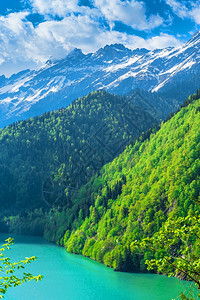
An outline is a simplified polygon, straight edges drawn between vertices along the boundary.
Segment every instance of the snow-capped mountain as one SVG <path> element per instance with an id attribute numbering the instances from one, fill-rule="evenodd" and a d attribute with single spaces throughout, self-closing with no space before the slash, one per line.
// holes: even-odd
<path id="1" fill-rule="evenodd" d="M 103 89 L 113 93 L 124 94 L 136 88 L 156 92 L 160 91 L 165 92 L 174 87 L 179 88 L 178 92 L 187 87 L 186 81 L 193 79 L 193 85 L 189 84 L 186 93 L 190 93 L 200 86 L 200 32 L 187 42 L 178 48 L 171 48 L 159 49 L 151 51 L 144 49 L 131 50 L 126 48 L 121 44 L 110 45 L 100 49 L 96 53 L 83 54 L 81 50 L 75 49 L 64 59 L 57 61 L 52 60 L 47 61 L 45 65 L 36 71 L 26 70 L 17 74 L 12 75 L 10 78 L 0 77 L 0 127 L 20 119 L 24 119 L 48 111 L 66 106 L 73 100 L 94 90 Z"/>

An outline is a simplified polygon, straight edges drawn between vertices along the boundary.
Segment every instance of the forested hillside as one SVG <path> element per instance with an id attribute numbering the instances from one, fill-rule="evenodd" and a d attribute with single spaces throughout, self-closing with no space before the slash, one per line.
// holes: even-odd
<path id="1" fill-rule="evenodd" d="M 83 184 L 87 182 L 92 175 L 99 171 L 104 164 L 112 160 L 132 141 L 143 132 L 150 128 L 154 123 L 158 121 L 158 114 L 152 113 L 154 116 L 147 112 L 147 108 L 137 106 L 131 102 L 131 97 L 127 98 L 123 97 L 115 96 L 103 91 L 99 91 L 90 94 L 73 102 L 68 108 L 44 114 L 42 116 L 19 122 L 0 130 L 0 203 L 3 216 L 13 214 L 11 215 L 19 214 L 26 217 L 28 212 L 38 208 L 44 208 L 48 211 L 49 208 L 66 205 L 71 208 L 71 199 L 76 190 Z M 40 210 L 39 215 L 41 216 L 44 212 Z"/>
<path id="2" fill-rule="evenodd" d="M 139 240 L 145 237 L 154 235 L 169 218 L 186 217 L 188 213 L 195 214 L 200 212 L 197 204 L 200 200 L 200 101 L 197 96 L 191 96 L 183 108 L 170 119 L 162 124 L 160 129 L 144 141 L 138 139 L 134 145 L 129 145 L 123 153 L 101 169 L 100 174 L 95 176 L 84 186 L 78 192 L 74 200 L 74 207 L 56 215 L 53 222 L 46 229 L 46 236 L 52 239 L 54 228 L 58 227 L 57 238 L 60 239 L 60 244 L 65 246 L 69 252 L 82 254 L 119 270 L 126 270 L 130 271 L 137 270 L 144 271 L 146 267 L 144 262 L 148 257 L 148 252 L 143 256 L 136 252 L 133 244 L 134 240 Z M 60 238 L 60 234 L 66 230 L 65 234 Z"/>

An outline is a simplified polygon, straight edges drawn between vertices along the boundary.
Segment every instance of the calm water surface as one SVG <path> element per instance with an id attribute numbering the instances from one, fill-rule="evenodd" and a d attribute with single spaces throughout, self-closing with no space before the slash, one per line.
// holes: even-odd
<path id="1" fill-rule="evenodd" d="M 22 286 L 10 289 L 7 293 L 5 299 L 10 300 L 89 300 L 110 300 L 114 299 L 118 300 L 166 300 L 176 298 L 188 283 L 181 282 L 177 279 L 158 275 L 146 274 L 136 274 L 115 272 L 111 269 L 89 259 L 79 256 L 67 253 L 66 250 L 55 245 L 47 242 L 43 238 L 24 236 L 9 235 L 15 239 L 15 243 L 9 251 L 8 255 L 15 261 L 31 256 L 38 256 L 37 261 L 26 267 L 26 271 L 30 271 L 34 275 L 43 274 L 45 277 L 40 283 L 33 282 L 27 283 Z M 2 243 L 8 236 L 0 234 L 0 242 Z"/>

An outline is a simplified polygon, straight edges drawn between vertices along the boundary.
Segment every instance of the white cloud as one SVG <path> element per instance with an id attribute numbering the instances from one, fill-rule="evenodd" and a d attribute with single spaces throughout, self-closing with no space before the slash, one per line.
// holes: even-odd
<path id="1" fill-rule="evenodd" d="M 165 34 L 159 34 L 161 35 L 157 36 L 151 38 L 147 40 L 143 40 L 141 44 L 141 47 L 145 47 L 145 48 L 153 50 L 154 49 L 160 49 L 165 48 L 170 46 L 174 46 L 176 47 L 181 45 L 181 42 L 174 37 L 173 35 Z M 146 43 L 146 47 L 145 45 Z"/>
<path id="2" fill-rule="evenodd" d="M 135 29 L 143 30 L 150 29 L 160 26 L 163 22 L 162 18 L 158 15 L 151 15 L 148 20 L 146 16 L 146 11 L 144 3 L 133 0 L 129 1 L 113 0 L 93 0 L 93 2 L 94 6 L 98 8 L 101 12 L 104 17 L 112 24 L 112 22 L 116 21 L 120 21 L 127 25 L 131 26 Z"/>
<path id="3" fill-rule="evenodd" d="M 136 29 L 143 30 L 150 30 L 159 26 L 163 23 L 163 19 L 158 15 L 152 15 L 147 19 L 146 15 L 146 11 L 144 2 L 133 0 L 127 0 L 123 1 L 119 0 L 92 0 L 93 7 L 91 8 L 84 6 L 78 6 L 79 1 L 77 0 L 29 0 L 32 5 L 34 11 L 44 15 L 48 15 L 64 17 L 70 14 L 76 13 L 80 13 L 84 15 L 88 15 L 92 18 L 97 18 L 101 17 L 108 21 L 111 27 L 115 21 L 119 21 Z"/>
<path id="4" fill-rule="evenodd" d="M 72 11 L 72 12 L 77 10 L 78 4 L 76 0 L 72 1 L 54 0 L 30 0 L 31 5 L 32 4 L 34 11 L 35 11 L 43 15 L 48 14 L 62 16 L 66 15 L 67 12 Z"/>
<path id="5" fill-rule="evenodd" d="M 174 13 L 179 17 L 183 19 L 189 19 L 193 20 L 196 24 L 200 24 L 200 2 L 199 0 L 193 1 L 187 1 L 169 0 L 165 0 L 167 4 L 171 7 Z"/>
<path id="6" fill-rule="evenodd" d="M 149 39 L 144 39 L 140 37 L 127 34 L 116 31 L 109 31 L 99 27 L 97 23 L 86 16 L 72 16 L 65 18 L 61 22 L 54 21 L 49 21 L 42 23 L 36 28 L 37 38 L 43 42 L 43 49 L 45 49 L 45 44 L 47 48 L 50 42 L 53 46 L 53 44 L 59 44 L 61 48 L 60 53 L 58 51 L 55 47 L 50 47 L 49 51 L 56 50 L 53 54 L 53 52 L 49 53 L 49 56 L 53 56 L 59 58 L 66 54 L 74 48 L 81 48 L 84 53 L 94 52 L 107 44 L 122 43 L 126 46 L 132 49 L 146 47 L 144 48 L 150 49 L 161 48 L 171 46 L 179 46 L 180 42 L 173 36 L 166 34 L 162 34 Z M 46 49 L 43 53 L 47 53 Z"/>
<path id="7" fill-rule="evenodd" d="M 172 8 L 173 12 L 181 18 L 183 18 L 187 17 L 187 7 L 183 4 L 185 3 L 182 3 L 176 0 L 166 0 L 166 3 Z"/>
<path id="8" fill-rule="evenodd" d="M 6 58 L 14 60 L 19 55 L 21 51 L 23 54 L 23 49 L 21 46 L 21 41 L 23 44 L 27 37 L 28 31 L 26 27 L 26 23 L 24 21 L 25 17 L 29 14 L 25 12 L 24 13 L 20 12 L 21 13 L 12 13 L 7 16 L 8 17 L 1 16 L 0 19 L 0 51 L 2 59 L 6 60 Z"/>
<path id="9" fill-rule="evenodd" d="M 191 18 L 195 21 L 196 24 L 200 24 L 200 4 L 199 7 L 194 7 L 190 13 Z"/>
<path id="10" fill-rule="evenodd" d="M 32 5 L 33 11 L 34 12 L 40 13 L 42 15 L 48 15 L 55 16 L 64 17 L 72 13 L 80 13 L 84 14 L 88 13 L 92 14 L 93 12 L 97 13 L 98 12 L 94 10 L 96 9 L 91 9 L 88 7 L 83 6 L 79 6 L 79 1 L 77 0 L 29 0 L 30 4 Z"/>
<path id="11" fill-rule="evenodd" d="M 65 57 L 74 47 L 81 48 L 86 53 L 95 51 L 107 44 L 116 43 L 122 43 L 131 49 L 144 47 L 149 49 L 160 48 L 170 46 L 178 45 L 179 43 L 175 37 L 165 34 L 148 39 L 144 39 L 140 37 L 116 31 L 112 29 L 109 30 L 100 25 L 97 9 L 83 8 L 84 9 L 89 9 L 92 14 L 76 14 L 72 12 L 66 16 L 60 21 L 52 20 L 48 20 L 35 27 L 26 19 L 28 12 L 12 13 L 7 16 L 0 16 L 0 73 L 9 73 L 30 67 L 31 68 L 39 66 L 51 57 L 58 59 Z M 140 26 L 140 28 L 146 28 L 146 26 L 151 26 L 151 22 L 158 22 L 157 17 L 154 21 L 154 15 L 147 20 L 145 16 L 145 10 L 142 4 L 138 8 L 140 10 L 140 17 L 143 21 L 139 25 L 139 20 L 136 15 L 133 19 L 135 23 L 131 20 L 131 12 L 129 16 L 127 11 L 128 7 L 124 4 L 124 11 L 116 10 L 113 18 L 111 14 L 105 7 L 104 15 L 110 23 L 114 18 L 125 22 L 125 15 L 128 15 L 127 20 L 127 25 L 132 22 L 132 26 Z M 46 4 L 49 0 L 33 0 L 39 4 L 44 3 L 40 8 L 43 12 L 48 10 Z M 119 5 L 119 1 L 112 0 L 111 5 Z M 107 1 L 105 0 L 95 0 L 100 6 L 100 1 Z M 6 68 L 12 68 L 6 72 Z M 133 0 L 130 4 L 134 6 Z M 67 2 L 69 7 L 70 1 Z M 61 1 L 56 0 L 55 3 Z"/>
<path id="12" fill-rule="evenodd" d="M 0 22 L 1 26 L 2 26 L 9 29 L 15 34 L 20 34 L 23 29 L 24 25 L 23 21 L 26 17 L 28 14 L 28 12 L 21 12 L 17 13 L 12 13 L 10 14 L 6 17 L 1 16 L 0 18 Z"/>

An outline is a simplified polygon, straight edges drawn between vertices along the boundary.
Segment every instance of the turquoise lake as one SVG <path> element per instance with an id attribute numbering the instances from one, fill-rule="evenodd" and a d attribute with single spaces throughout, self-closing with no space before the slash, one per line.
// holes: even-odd
<path id="1" fill-rule="evenodd" d="M 174 278 L 169 278 L 165 276 L 150 274 L 143 274 L 123 273 L 115 272 L 111 269 L 101 264 L 80 256 L 67 253 L 66 250 L 55 245 L 47 242 L 43 239 L 38 237 L 20 236 L 8 235 L 15 238 L 15 243 L 6 254 L 15 261 L 20 260 L 26 257 L 37 256 L 37 261 L 26 267 L 25 271 L 29 271 L 34 275 L 42 274 L 45 278 L 39 283 L 32 282 L 26 283 L 22 286 L 9 289 L 5 297 L 8 300 L 85 300 L 89 299 L 102 300 L 118 299 L 129 300 L 161 300 L 176 299 L 180 292 L 186 288 L 189 284 Z M 0 234 L 0 242 L 3 243 L 8 236 Z"/>

